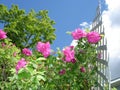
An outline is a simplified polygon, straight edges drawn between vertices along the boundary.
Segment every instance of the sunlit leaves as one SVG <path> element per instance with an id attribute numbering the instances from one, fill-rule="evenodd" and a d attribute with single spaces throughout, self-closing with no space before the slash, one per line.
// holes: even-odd
<path id="1" fill-rule="evenodd" d="M 56 37 L 54 31 L 55 33 L 55 28 L 52 26 L 56 23 L 53 20 L 52 21 L 48 15 L 48 11 L 46 10 L 42 10 L 37 13 L 33 10 L 29 11 L 31 12 L 26 13 L 24 10 L 20 9 L 19 8 L 17 5 L 11 5 L 13 6 L 9 9 L 5 6 L 4 5 L 0 5 L 1 9 L 0 7 L 0 23 L 3 23 L 4 25 L 4 30 L 6 31 L 9 38 L 13 40 L 11 41 L 17 45 L 17 47 L 24 48 L 22 47 L 27 47 L 31 48 L 37 43 L 35 42 L 41 41 L 45 42 L 49 41 L 51 44 Z"/>

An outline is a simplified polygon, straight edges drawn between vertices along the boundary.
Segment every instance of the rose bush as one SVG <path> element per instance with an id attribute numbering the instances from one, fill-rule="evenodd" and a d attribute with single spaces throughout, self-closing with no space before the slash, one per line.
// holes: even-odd
<path id="1" fill-rule="evenodd" d="M 15 44 L 13 44 L 9 38 L 7 38 L 6 32 L 5 32 L 2 30 L 0 30 L 1 33 L 0 34 L 0 65 L 0 89 L 3 90 L 11 90 L 22 89 L 26 90 L 31 88 L 32 86 L 32 90 L 34 89 L 35 90 L 38 88 L 39 82 L 41 80 L 45 80 L 45 78 L 41 75 L 44 75 L 44 62 L 45 58 L 41 56 L 43 55 L 41 54 L 37 55 L 37 53 L 33 53 L 32 55 L 32 51 L 27 48 L 23 48 L 21 51 Z"/>
<path id="2" fill-rule="evenodd" d="M 96 32 L 87 32 L 78 28 L 78 29 L 74 30 L 76 31 L 71 32 L 73 39 L 78 40 L 77 42 L 77 46 L 69 46 L 65 48 L 61 51 L 58 51 L 60 55 L 58 55 L 58 59 L 55 64 L 59 64 L 57 65 L 55 65 L 53 64 L 55 68 L 49 68 L 51 72 L 53 69 L 54 76 L 52 76 L 51 81 L 52 82 L 48 81 L 46 82 L 51 82 L 47 85 L 51 85 L 51 88 L 59 90 L 90 90 L 90 88 L 95 86 L 97 82 L 96 75 L 97 68 L 96 63 L 96 59 L 98 55 L 98 54 L 97 50 L 96 52 L 97 44 L 100 40 L 101 39 L 101 35 Z M 89 37 L 88 37 L 90 33 L 96 33 L 92 35 Z M 95 42 L 89 42 L 89 39 Z M 56 74 L 59 72 L 60 75 Z M 48 87 L 47 89 L 49 90 Z M 74 36 L 73 34 L 74 32 Z"/>
<path id="3" fill-rule="evenodd" d="M 1 68 L 0 73 L 3 73 L 1 74 L 0 83 L 0 89 L 5 90 L 90 90 L 90 88 L 95 86 L 97 81 L 96 76 L 97 67 L 96 64 L 96 58 L 98 57 L 99 53 L 96 51 L 97 45 L 101 38 L 101 35 L 96 32 L 87 32 L 78 28 L 75 31 L 71 32 L 71 37 L 72 35 L 73 39 L 77 40 L 77 46 L 68 46 L 66 47 L 62 50 L 57 49 L 59 50 L 55 53 L 58 55 L 53 55 L 51 54 L 50 43 L 48 42 L 38 42 L 36 45 L 36 50 L 33 51 L 27 48 L 24 48 L 21 50 L 14 45 L 11 41 L 11 40 L 7 38 L 6 32 L 2 30 L 0 30 L 0 64 Z M 3 71 L 6 70 L 8 71 Z"/>
<path id="4" fill-rule="evenodd" d="M 19 55 L 17 54 L 21 51 L 12 43 L 11 44 L 11 40 L 7 38 L 6 32 L 4 32 L 4 31 L 0 29 L 0 83 L 3 82 L 4 84 L 4 81 L 8 81 L 8 77 L 12 75 L 11 74 L 10 69 L 15 67 L 15 62 L 19 59 Z"/>

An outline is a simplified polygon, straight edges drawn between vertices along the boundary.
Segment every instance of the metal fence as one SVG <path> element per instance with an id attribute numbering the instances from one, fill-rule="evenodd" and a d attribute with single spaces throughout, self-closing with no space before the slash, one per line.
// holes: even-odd
<path id="1" fill-rule="evenodd" d="M 109 65 L 109 56 L 107 50 L 107 41 L 105 37 L 101 38 L 103 39 L 98 43 L 98 46 L 97 51 L 100 53 L 101 57 L 99 58 L 97 58 L 96 63 L 98 67 L 97 73 L 96 76 L 98 80 L 98 86 L 94 89 L 97 90 L 110 90 L 110 80 Z M 96 15 L 92 23 L 92 29 L 90 30 L 95 31 L 99 32 L 99 33 L 104 35 L 105 36 L 104 30 L 105 30 L 104 26 L 102 22 L 101 10 L 100 5 L 97 7 L 96 14 Z"/>

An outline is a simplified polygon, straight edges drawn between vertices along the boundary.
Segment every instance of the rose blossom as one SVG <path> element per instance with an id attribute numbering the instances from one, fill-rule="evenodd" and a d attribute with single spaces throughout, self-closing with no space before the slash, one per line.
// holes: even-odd
<path id="1" fill-rule="evenodd" d="M 65 74 L 66 70 L 64 69 L 63 69 L 59 71 L 60 76 L 61 75 Z"/>
<path id="2" fill-rule="evenodd" d="M 73 64 L 77 62 L 75 61 L 77 60 L 73 59 L 71 61 Z"/>
<path id="3" fill-rule="evenodd" d="M 74 58 L 74 50 L 71 49 L 71 47 L 66 47 L 63 51 L 63 52 L 65 59 L 66 62 L 71 62 Z"/>
<path id="4" fill-rule="evenodd" d="M 7 32 L 4 32 L 1 28 L 0 30 L 0 39 L 4 39 L 7 38 L 6 33 Z"/>
<path id="5" fill-rule="evenodd" d="M 84 37 L 86 37 L 86 32 L 82 30 L 80 28 L 76 29 L 76 30 L 72 32 L 72 35 L 75 40 L 78 40 Z"/>
<path id="6" fill-rule="evenodd" d="M 86 69 L 82 66 L 80 69 L 81 72 L 86 72 Z"/>
<path id="7" fill-rule="evenodd" d="M 40 42 L 38 42 L 36 47 L 38 52 L 41 52 L 45 58 L 49 56 L 50 54 L 50 43 L 48 42 L 44 43 Z"/>
<path id="8" fill-rule="evenodd" d="M 27 48 L 23 48 L 25 49 L 22 49 L 22 53 L 26 55 L 27 56 L 31 56 L 32 55 L 32 51 Z"/>
<path id="9" fill-rule="evenodd" d="M 89 32 L 87 35 L 87 38 L 88 42 L 94 44 L 100 41 L 101 37 L 99 33 L 92 31 L 93 32 Z"/>
<path id="10" fill-rule="evenodd" d="M 17 74 L 20 69 L 25 67 L 27 63 L 23 57 L 21 60 L 19 60 L 16 66 L 16 72 Z"/>

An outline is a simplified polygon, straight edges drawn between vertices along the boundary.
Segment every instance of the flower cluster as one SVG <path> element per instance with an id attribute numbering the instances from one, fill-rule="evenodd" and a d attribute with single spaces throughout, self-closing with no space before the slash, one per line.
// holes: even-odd
<path id="1" fill-rule="evenodd" d="M 16 72 L 17 74 L 20 69 L 25 67 L 27 63 L 24 58 L 23 58 L 19 60 L 16 66 Z"/>
<path id="2" fill-rule="evenodd" d="M 78 50 L 78 54 L 81 54 L 83 56 L 87 54 L 87 52 L 84 49 L 89 47 L 86 46 L 85 45 L 87 45 L 87 44 L 95 44 L 98 43 L 101 40 L 101 37 L 100 34 L 98 32 L 91 31 L 91 32 L 86 32 L 85 31 L 80 29 L 80 28 L 75 29 L 76 30 L 71 33 L 71 34 L 74 40 L 78 40 L 79 42 L 84 41 L 82 42 L 82 45 L 80 45 Z M 70 46 L 63 49 L 62 53 L 63 53 L 63 56 L 62 59 L 64 62 L 72 62 L 73 64 L 76 63 L 76 62 L 78 59 L 75 56 L 76 53 L 74 49 L 75 47 L 74 46 Z M 84 65 L 81 65 L 80 70 L 82 73 L 85 73 L 86 72 L 86 69 Z M 62 75 L 65 74 L 66 71 L 65 71 L 65 69 L 61 70 L 59 72 L 60 75 Z M 80 46 L 82 46 L 80 49 Z M 83 40 L 81 40 L 82 38 Z M 82 45 L 84 45 L 83 47 Z M 87 44 L 84 43 L 87 43 Z M 80 40 L 81 40 L 81 41 Z M 79 43 L 80 44 L 80 43 Z M 85 61 L 85 60 L 84 60 Z M 82 62 L 81 62 L 82 63 Z M 84 64 L 84 63 L 83 63 Z"/>
<path id="3" fill-rule="evenodd" d="M 65 47 L 67 48 L 63 49 L 64 58 L 62 59 L 66 62 L 75 62 L 74 56 L 75 52 L 74 52 L 73 48 L 69 47 Z"/>
<path id="4" fill-rule="evenodd" d="M 64 69 L 63 69 L 59 71 L 60 76 L 61 75 L 65 74 L 66 70 Z"/>
<path id="5" fill-rule="evenodd" d="M 22 53 L 26 55 L 27 56 L 31 56 L 32 55 L 32 51 L 27 48 L 23 48 L 25 49 L 22 49 Z"/>
<path id="6" fill-rule="evenodd" d="M 78 40 L 82 38 L 87 38 L 88 42 L 94 44 L 95 44 L 101 40 L 101 37 L 99 33 L 97 32 L 92 31 L 88 33 L 83 30 L 82 30 L 80 28 L 76 29 L 75 31 L 73 31 L 71 35 L 72 35 L 73 39 Z"/>
<path id="7" fill-rule="evenodd" d="M 87 38 L 88 42 L 94 44 L 100 41 L 101 39 L 101 37 L 99 33 L 97 32 L 91 31 L 93 32 L 89 32 L 87 35 Z"/>
<path id="8" fill-rule="evenodd" d="M 0 39 L 4 39 L 7 38 L 6 33 L 7 32 L 4 32 L 1 28 L 0 30 Z"/>
<path id="9" fill-rule="evenodd" d="M 36 47 L 38 52 L 42 53 L 45 58 L 47 58 L 50 54 L 50 43 L 48 42 L 44 43 L 40 42 L 38 42 Z"/>
<path id="10" fill-rule="evenodd" d="M 72 32 L 72 35 L 75 40 L 78 40 L 84 37 L 86 37 L 86 32 L 82 30 L 80 28 L 76 29 L 76 30 Z"/>

